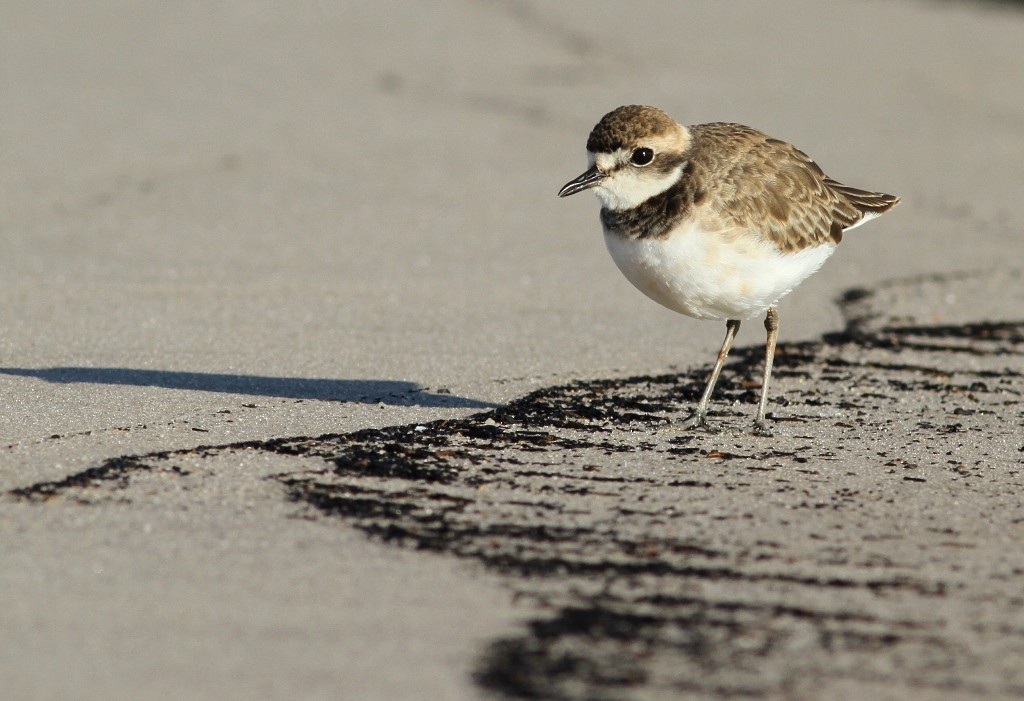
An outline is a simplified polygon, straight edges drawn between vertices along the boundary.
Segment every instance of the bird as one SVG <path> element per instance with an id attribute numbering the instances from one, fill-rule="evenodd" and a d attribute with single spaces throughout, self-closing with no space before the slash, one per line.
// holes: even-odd
<path id="1" fill-rule="evenodd" d="M 754 428 L 756 434 L 771 435 L 765 414 L 779 325 L 778 301 L 819 269 L 837 248 L 846 232 L 893 209 L 901 200 L 898 196 L 846 186 L 827 175 L 808 155 L 791 144 L 739 123 L 717 122 L 683 126 L 659 108 L 645 105 L 624 105 L 609 112 L 594 126 L 587 139 L 588 169 L 558 190 L 559 198 L 592 189 L 601 204 L 600 218 L 608 251 L 620 271 L 639 291 L 668 309 L 700 320 L 726 320 L 726 335 L 696 410 L 682 424 L 682 428 L 709 428 L 707 414 L 713 392 L 741 322 L 765 314 L 766 343 L 764 369 Z"/>

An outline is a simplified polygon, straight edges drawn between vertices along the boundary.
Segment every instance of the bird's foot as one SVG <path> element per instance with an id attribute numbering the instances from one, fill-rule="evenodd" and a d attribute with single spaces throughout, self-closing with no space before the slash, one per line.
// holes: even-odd
<path id="1" fill-rule="evenodd" d="M 699 411 L 695 411 L 692 415 L 685 419 L 674 424 L 678 428 L 682 430 L 690 430 L 699 428 L 707 430 L 710 428 L 707 418 L 706 413 Z"/>
<path id="2" fill-rule="evenodd" d="M 755 418 L 753 433 L 758 436 L 765 437 L 771 437 L 773 434 L 766 420 L 761 417 Z"/>

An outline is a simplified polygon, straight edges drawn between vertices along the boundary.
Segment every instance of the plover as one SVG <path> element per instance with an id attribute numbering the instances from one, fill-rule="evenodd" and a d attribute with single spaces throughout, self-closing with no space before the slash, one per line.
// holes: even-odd
<path id="1" fill-rule="evenodd" d="M 835 250 L 845 232 L 892 209 L 900 200 L 897 196 L 848 187 L 827 176 L 812 159 L 793 145 L 741 124 L 717 123 L 682 126 L 656 107 L 631 105 L 611 110 L 593 128 L 587 142 L 589 168 L 558 191 L 560 198 L 593 188 L 602 206 L 600 215 L 607 248 L 620 271 L 639 291 L 671 310 L 699 319 L 726 320 L 726 336 L 703 394 L 686 427 L 706 426 L 709 401 L 741 321 L 764 313 L 767 336 L 764 372 L 755 424 L 757 433 L 768 433 L 765 412 L 778 328 L 777 302 L 820 267 Z"/>

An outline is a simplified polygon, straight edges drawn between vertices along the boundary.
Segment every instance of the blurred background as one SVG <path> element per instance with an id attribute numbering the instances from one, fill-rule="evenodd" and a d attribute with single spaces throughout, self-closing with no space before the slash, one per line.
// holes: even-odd
<path id="1" fill-rule="evenodd" d="M 0 149 L 0 364 L 14 369 L 91 367 L 280 378 L 391 380 L 444 388 L 477 400 L 501 401 L 555 377 L 638 372 L 687 364 L 716 347 L 721 329 L 676 317 L 644 299 L 620 277 L 604 251 L 593 200 L 555 198 L 558 187 L 582 169 L 587 132 L 604 113 L 625 102 L 655 103 L 684 123 L 721 120 L 745 122 L 801 146 L 838 180 L 904 196 L 900 213 L 863 229 L 783 307 L 783 338 L 806 337 L 840 323 L 830 300 L 844 289 L 900 274 L 973 266 L 1020 256 L 1018 190 L 1024 146 L 1020 3 L 835 2 L 615 3 L 446 2 L 429 4 L 225 1 L 211 4 L 10 1 L 0 7 Z M 0 374 L 25 409 L 1 434 L 9 439 L 167 415 L 204 401 L 167 388 L 97 387 L 85 396 Z M 321 407 L 313 423 L 339 418 Z"/>
<path id="2" fill-rule="evenodd" d="M 721 341 L 722 327 L 680 317 L 651 303 L 624 280 L 604 250 L 596 203 L 588 195 L 559 201 L 556 191 L 584 168 L 586 134 L 603 114 L 624 103 L 654 103 L 683 123 L 737 120 L 794 143 L 843 183 L 902 195 L 896 212 L 849 235 L 836 255 L 781 306 L 781 345 L 842 328 L 833 300 L 845 290 L 908 276 L 1020 266 L 1024 251 L 1020 187 L 1024 170 L 1024 3 L 909 0 L 547 3 L 509 0 L 418 3 L 234 0 L 199 3 L 3 0 L 0 14 L 0 488 L 60 478 L 113 456 L 279 436 L 315 435 L 455 415 L 568 380 L 706 367 Z M 442 676 L 451 688 L 471 688 L 466 651 L 442 659 L 438 621 L 470 621 L 493 633 L 505 594 L 479 594 L 480 580 L 345 541 L 341 529 L 312 534 L 284 516 L 275 491 L 276 519 L 255 508 L 243 518 L 211 501 L 173 515 L 178 525 L 151 539 L 142 536 L 136 509 L 53 507 L 6 508 L 1 589 L 9 665 L 29 689 L 55 683 L 101 699 L 103 689 L 143 688 L 164 699 L 184 678 L 213 698 L 267 698 L 268 689 L 344 689 L 355 661 L 369 690 L 401 669 L 406 692 Z M 373 649 L 344 625 L 361 614 L 380 638 Z M 223 555 L 223 534 L 254 534 L 255 545 Z M 107 546 L 109 578 L 93 570 L 88 544 Z M 759 323 L 742 329 L 738 345 L 763 343 Z M 940 322 L 946 312 L 910 301 L 907 309 Z M 984 314 L 1020 316 L 996 297 Z"/>

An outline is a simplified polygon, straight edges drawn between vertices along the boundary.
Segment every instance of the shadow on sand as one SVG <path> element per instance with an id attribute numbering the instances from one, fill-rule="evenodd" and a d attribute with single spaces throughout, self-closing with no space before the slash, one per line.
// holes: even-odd
<path id="1" fill-rule="evenodd" d="M 427 390 L 412 382 L 391 380 L 302 378 L 118 368 L 52 367 L 48 368 L 0 368 L 0 374 L 37 378 L 48 382 L 69 384 L 76 383 L 156 387 L 170 389 L 310 400 L 368 403 L 381 403 L 397 406 L 441 407 L 454 408 L 494 408 L 494 404 Z"/>

